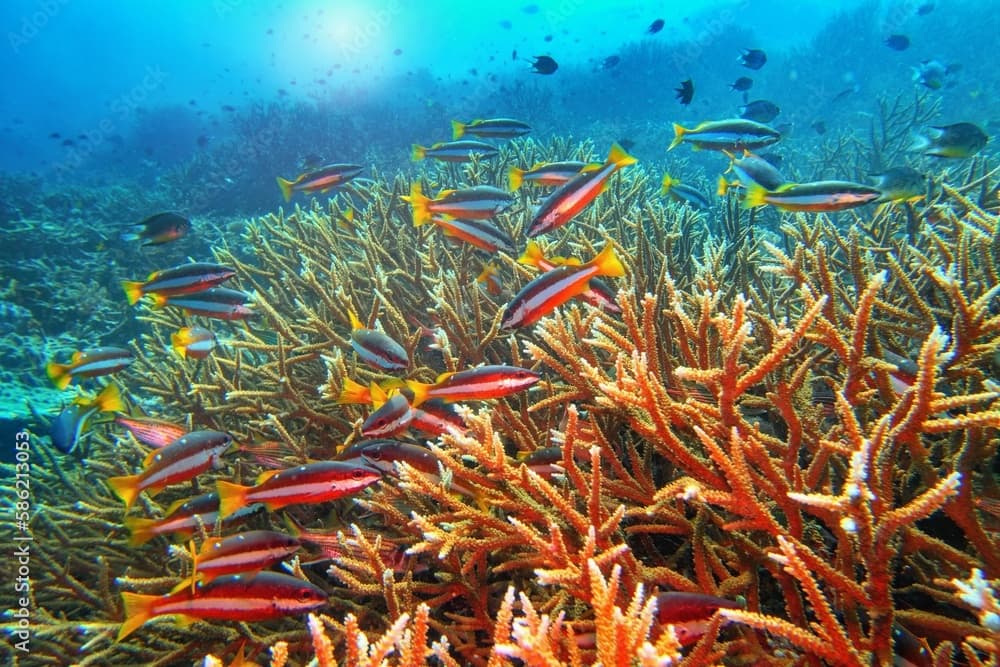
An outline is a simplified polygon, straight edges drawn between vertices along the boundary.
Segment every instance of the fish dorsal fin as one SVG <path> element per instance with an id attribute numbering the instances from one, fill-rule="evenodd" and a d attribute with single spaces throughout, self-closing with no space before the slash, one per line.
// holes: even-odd
<path id="1" fill-rule="evenodd" d="M 143 461 L 143 469 L 147 468 L 153 463 L 157 456 L 160 452 L 160 449 L 154 449 L 147 454 Z"/>
<path id="2" fill-rule="evenodd" d="M 280 470 L 268 470 L 260 473 L 256 479 L 256 484 L 262 484 L 282 471 Z"/>
<path id="3" fill-rule="evenodd" d="M 439 384 L 445 381 L 453 375 L 454 375 L 454 372 L 447 372 L 440 374 L 436 379 L 434 383 Z"/>
<path id="4" fill-rule="evenodd" d="M 168 506 L 164 511 L 164 516 L 170 516 L 179 509 L 183 505 L 191 500 L 191 498 L 182 498 L 175 501 Z"/>

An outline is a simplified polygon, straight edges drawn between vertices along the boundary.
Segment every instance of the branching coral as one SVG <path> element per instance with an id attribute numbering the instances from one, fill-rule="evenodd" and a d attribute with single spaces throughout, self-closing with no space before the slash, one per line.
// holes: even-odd
<path id="1" fill-rule="evenodd" d="M 169 333 L 188 319 L 170 310 L 141 310 L 147 330 L 124 380 L 144 407 L 197 428 L 226 429 L 241 445 L 215 475 L 245 481 L 264 468 L 332 457 L 358 439 L 367 406 L 337 402 L 348 379 L 362 386 L 400 379 L 361 364 L 350 349 L 350 311 L 401 343 L 412 361 L 404 376 L 421 381 L 486 362 L 532 367 L 544 376 L 532 391 L 460 410 L 466 426 L 430 441 L 436 472 L 403 464 L 353 501 L 254 516 L 257 527 L 299 527 L 309 555 L 290 567 L 331 592 L 331 607 L 304 626 L 292 620 L 261 626 L 151 624 L 122 644 L 110 643 L 121 614 L 114 586 L 161 592 L 189 573 L 182 551 L 163 565 L 164 539 L 132 549 L 103 478 L 134 471 L 143 453 L 132 439 L 100 440 L 83 472 L 48 471 L 51 484 L 80 497 L 75 509 L 49 502 L 34 524 L 98 551 L 98 572 L 51 552 L 35 600 L 46 616 L 46 652 L 53 664 L 86 648 L 89 664 L 191 658 L 196 640 L 228 658 L 239 635 L 256 656 L 272 645 L 272 664 L 419 664 L 431 658 L 445 664 L 713 664 L 725 660 L 766 664 L 890 664 L 899 627 L 931 642 L 942 657 L 953 649 L 981 657 L 993 652 L 990 623 L 969 612 L 970 571 L 997 579 L 998 534 L 984 502 L 999 496 L 989 468 L 997 450 L 1000 392 L 991 377 L 998 344 L 996 218 L 958 188 L 942 185 L 934 204 L 946 207 L 937 224 L 909 220 L 905 207 L 833 221 L 822 216 L 789 216 L 777 233 L 748 232 L 757 221 L 730 203 L 723 230 L 705 228 L 703 218 L 649 197 L 650 178 L 640 169 L 613 177 L 608 192 L 546 244 L 549 254 L 586 257 L 610 239 L 627 259 L 629 276 L 617 284 L 620 315 L 573 301 L 529 331 L 501 333 L 497 322 L 510 294 L 491 295 L 474 283 L 487 258 L 474 249 L 449 244 L 432 227 L 414 227 L 402 196 L 410 191 L 407 179 L 379 180 L 319 205 L 259 217 L 215 258 L 236 268 L 239 288 L 254 292 L 258 316 L 241 325 L 213 325 L 222 344 L 205 361 L 183 360 L 162 348 Z M 500 184 L 507 166 L 569 155 L 569 146 L 523 141 L 487 161 L 426 171 L 424 186 Z M 706 614 L 684 648 L 654 613 L 658 592 L 681 591 L 739 601 L 739 607 Z M 498 217 L 498 225 L 518 238 L 534 195 L 527 191 L 518 207 Z M 146 516 L 161 516 L 167 502 L 192 495 L 188 486 L 139 502 Z M 529 270 L 504 257 L 500 262 L 509 293 L 533 278 Z M 554 445 L 561 453 L 544 467 L 531 457 Z M 597 152 L 584 145 L 573 156 L 591 159 Z M 199 541 L 220 528 L 205 525 L 194 537 Z"/>

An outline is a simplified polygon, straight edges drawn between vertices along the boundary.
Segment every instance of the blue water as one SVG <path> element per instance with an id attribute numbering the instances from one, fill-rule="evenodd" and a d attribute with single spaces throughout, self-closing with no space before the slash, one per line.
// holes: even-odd
<path id="1" fill-rule="evenodd" d="M 584 134 L 592 123 L 693 121 L 732 112 L 739 99 L 722 84 L 748 72 L 734 62 L 742 47 L 764 48 L 772 59 L 755 77 L 754 97 L 767 95 L 786 109 L 785 117 L 824 113 L 825 95 L 858 84 L 857 109 L 868 109 L 876 94 L 912 87 L 910 67 L 928 59 L 962 63 L 961 78 L 946 93 L 944 111 L 986 120 L 998 116 L 991 107 L 998 91 L 992 36 L 998 20 L 987 2 L 939 2 L 926 17 L 916 14 L 921 2 L 857 3 L 747 1 L 678 3 L 564 0 L 483 4 L 464 2 L 247 2 L 239 0 L 184 1 L 175 3 L 50 0 L 4 2 L 0 14 L 4 101 L 0 115 L 0 169 L 45 173 L 57 167 L 71 170 L 70 178 L 91 177 L 109 165 L 124 173 L 173 165 L 211 148 L 233 133 L 232 118 L 252 104 L 310 105 L 325 114 L 365 113 L 352 119 L 355 131 L 377 134 L 387 118 L 436 104 L 445 124 L 451 115 L 476 116 L 499 106 L 496 91 L 519 84 L 537 86 L 538 94 L 556 98 L 535 121 L 557 131 Z M 562 68 L 548 79 L 531 74 L 524 58 L 544 54 L 555 57 Z M 691 108 L 681 108 L 672 98 L 672 87 L 693 76 L 697 92 Z M 662 58 L 624 60 L 610 71 L 599 68 L 606 57 L 657 48 Z M 906 52 L 890 51 L 880 40 L 893 33 L 907 34 L 912 44 Z M 646 26 L 661 17 L 666 27 L 656 35 L 645 35 Z M 835 19 L 836 10 L 855 13 Z"/>

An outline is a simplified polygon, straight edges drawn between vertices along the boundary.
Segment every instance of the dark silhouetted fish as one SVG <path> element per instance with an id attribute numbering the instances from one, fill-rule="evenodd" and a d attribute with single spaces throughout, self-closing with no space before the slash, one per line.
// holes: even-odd
<path id="1" fill-rule="evenodd" d="M 734 91 L 739 91 L 744 92 L 749 90 L 753 85 L 753 80 L 749 77 L 740 77 L 730 84 L 730 89 Z"/>
<path id="2" fill-rule="evenodd" d="M 613 55 L 606 58 L 602 63 L 602 69 L 610 69 L 616 66 L 620 63 L 620 57 L 616 55 Z"/>
<path id="3" fill-rule="evenodd" d="M 144 240 L 143 246 L 159 245 L 179 239 L 185 236 L 191 230 L 191 222 L 186 218 L 170 211 L 156 214 L 147 218 L 133 227 L 131 231 L 122 235 L 122 240 L 127 241 Z"/>
<path id="4" fill-rule="evenodd" d="M 647 30 L 647 34 L 655 34 L 661 31 L 665 25 L 665 21 L 662 19 L 655 19 L 650 25 Z"/>
<path id="5" fill-rule="evenodd" d="M 766 100 L 755 100 L 740 107 L 741 118 L 747 119 L 762 123 L 768 123 L 780 114 L 780 108 L 773 102 Z"/>
<path id="6" fill-rule="evenodd" d="M 884 43 L 890 48 L 897 51 L 905 51 L 910 45 L 910 41 L 907 36 L 900 34 L 894 34 L 887 38 Z"/>
<path id="7" fill-rule="evenodd" d="M 558 68 L 558 64 L 554 59 L 549 56 L 535 56 L 532 65 L 532 72 L 545 75 L 552 75 Z"/>
<path id="8" fill-rule="evenodd" d="M 757 49 L 744 49 L 742 55 L 736 60 L 742 65 L 750 69 L 757 70 L 763 67 L 767 60 L 766 54 L 763 50 Z"/>
<path id="9" fill-rule="evenodd" d="M 689 105 L 693 99 L 694 91 L 693 81 L 689 79 L 681 82 L 680 87 L 675 89 L 677 100 L 683 105 Z"/>

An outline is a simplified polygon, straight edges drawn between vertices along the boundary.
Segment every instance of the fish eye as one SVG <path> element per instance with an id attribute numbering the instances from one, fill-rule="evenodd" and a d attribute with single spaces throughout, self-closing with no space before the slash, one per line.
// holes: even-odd
<path id="1" fill-rule="evenodd" d="M 382 458 L 382 453 L 380 448 L 373 448 L 373 449 L 364 453 L 364 457 L 371 459 L 375 461 L 380 461 Z"/>
<path id="2" fill-rule="evenodd" d="M 362 468 L 357 468 L 352 471 L 352 477 L 357 480 L 362 480 L 365 476 L 365 472 Z"/>

